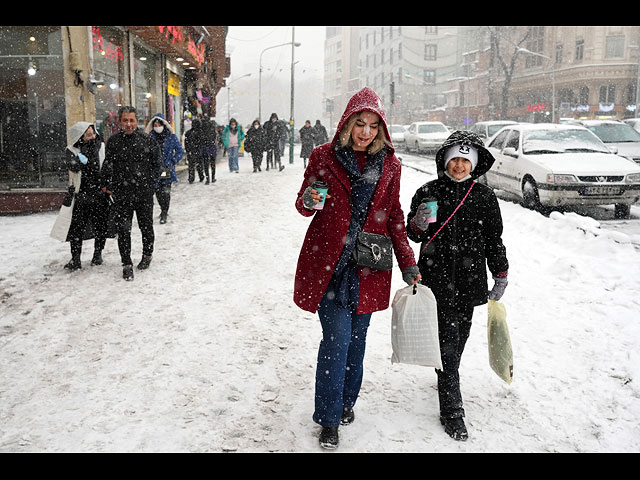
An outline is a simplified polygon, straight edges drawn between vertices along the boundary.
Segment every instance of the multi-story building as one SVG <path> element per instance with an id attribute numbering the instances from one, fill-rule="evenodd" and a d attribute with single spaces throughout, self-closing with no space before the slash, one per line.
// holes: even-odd
<path id="1" fill-rule="evenodd" d="M 133 105 L 138 109 L 141 127 L 155 114 L 162 113 L 172 124 L 177 134 L 181 135 L 184 129 L 184 120 L 193 114 L 215 115 L 215 98 L 230 70 L 230 63 L 225 53 L 227 26 L 42 26 L 4 26 L 0 32 L 0 213 L 58 208 L 68 182 L 68 173 L 64 161 L 68 127 L 79 121 L 94 122 L 105 140 L 117 129 L 117 111 L 121 105 Z"/>

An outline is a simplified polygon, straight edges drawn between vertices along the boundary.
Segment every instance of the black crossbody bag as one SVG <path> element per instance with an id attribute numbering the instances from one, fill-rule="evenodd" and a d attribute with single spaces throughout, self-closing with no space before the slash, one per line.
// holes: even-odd
<path id="1" fill-rule="evenodd" d="M 357 237 L 356 245 L 353 252 L 353 258 L 359 267 L 366 267 L 378 270 L 391 270 L 393 267 L 393 254 L 392 241 L 390 237 L 383 235 L 359 231 Z"/>

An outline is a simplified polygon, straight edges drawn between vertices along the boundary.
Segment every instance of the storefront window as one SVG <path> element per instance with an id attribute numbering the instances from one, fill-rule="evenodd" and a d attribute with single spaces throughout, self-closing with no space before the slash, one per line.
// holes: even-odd
<path id="1" fill-rule="evenodd" d="M 158 69 L 158 57 L 150 51 L 141 46 L 136 44 L 134 47 L 134 79 L 135 105 L 138 112 L 139 120 L 141 126 L 145 126 L 155 114 L 161 112 L 161 106 L 158 101 L 157 81 Z"/>
<path id="2" fill-rule="evenodd" d="M 0 189 L 16 188 L 57 187 L 66 184 L 68 176 L 64 163 L 64 150 L 66 146 L 66 125 L 61 26 L 3 26 L 0 30 Z"/>
<path id="3" fill-rule="evenodd" d="M 101 82 L 97 89 L 95 97 L 96 105 L 96 124 L 100 133 L 105 141 L 114 133 L 118 133 L 117 113 L 124 101 L 125 73 L 125 61 L 124 57 L 125 47 L 125 37 L 123 32 L 117 29 L 108 27 L 93 26 L 93 66 L 95 78 Z"/>

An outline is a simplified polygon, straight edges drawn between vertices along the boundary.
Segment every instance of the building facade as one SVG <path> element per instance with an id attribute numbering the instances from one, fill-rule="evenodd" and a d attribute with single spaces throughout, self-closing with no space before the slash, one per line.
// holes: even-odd
<path id="1" fill-rule="evenodd" d="M 59 208 L 60 194 L 68 185 L 68 172 L 64 163 L 68 127 L 79 121 L 94 122 L 105 141 L 118 130 L 117 111 L 121 105 L 133 105 L 138 109 L 140 126 L 144 126 L 155 113 L 161 113 L 170 121 L 179 137 L 184 131 L 185 121 L 198 114 L 215 116 L 215 96 L 229 75 L 230 65 L 225 53 L 227 27 L 221 26 L 9 26 L 0 30 L 0 213 L 35 211 Z"/>

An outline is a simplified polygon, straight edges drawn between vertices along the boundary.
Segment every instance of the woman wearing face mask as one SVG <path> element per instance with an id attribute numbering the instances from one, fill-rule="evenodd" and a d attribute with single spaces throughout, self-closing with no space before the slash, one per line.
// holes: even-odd
<path id="1" fill-rule="evenodd" d="M 75 202 L 73 207 L 71 224 L 68 232 L 67 239 L 70 243 L 72 259 L 63 267 L 68 270 L 73 271 L 81 268 L 81 251 L 87 225 L 91 224 L 94 235 L 94 252 L 91 265 L 99 265 L 103 262 L 101 254 L 106 242 L 109 207 L 107 195 L 100 189 L 100 174 L 105 156 L 105 146 L 100 136 L 96 132 L 94 125 L 87 122 L 78 122 L 71 127 L 69 136 L 72 140 L 66 151 L 66 159 L 69 171 L 75 173 L 80 173 L 80 187 L 75 193 Z"/>
<path id="2" fill-rule="evenodd" d="M 251 153 L 253 164 L 253 172 L 261 172 L 261 165 L 263 158 L 263 154 L 266 148 L 265 132 L 259 120 L 255 120 L 247 132 L 245 142 L 244 151 Z"/>
<path id="3" fill-rule="evenodd" d="M 237 121 L 233 118 L 231 118 L 228 125 L 225 128 L 222 134 L 222 138 L 224 146 L 226 149 L 228 154 L 229 170 L 233 173 L 239 173 L 238 156 L 239 148 L 245 136 L 242 126 L 238 125 Z"/>
<path id="4" fill-rule="evenodd" d="M 438 178 L 420 187 L 414 195 L 407 221 L 408 237 L 422 244 L 418 264 L 423 275 L 422 283 L 428 286 L 436 296 L 441 355 L 443 370 L 436 370 L 441 422 L 447 434 L 457 440 L 467 440 L 468 434 L 463 418 L 464 412 L 458 371 L 462 354 L 469 335 L 474 307 L 487 303 L 488 299 L 500 300 L 507 284 L 508 262 L 501 236 L 503 229 L 502 218 L 497 198 L 491 189 L 475 181 L 491 168 L 495 160 L 476 134 L 464 131 L 456 131 L 450 135 L 436 154 Z M 429 198 L 437 201 L 436 222 L 428 222 L 430 210 L 425 203 Z M 495 282 L 492 290 L 488 293 L 487 266 Z"/>
<path id="5" fill-rule="evenodd" d="M 165 119 L 162 114 L 158 113 L 149 122 L 144 130 L 152 136 L 159 144 L 162 155 L 163 171 L 156 187 L 156 197 L 161 208 L 160 221 L 161 224 L 166 223 L 171 197 L 171 184 L 178 181 L 175 166 L 184 157 L 184 151 L 178 138 L 175 134 L 170 124 Z"/>
<path id="6" fill-rule="evenodd" d="M 408 241 L 399 197 L 401 165 L 391 144 L 381 100 L 372 89 L 365 87 L 351 98 L 341 119 L 332 142 L 317 147 L 312 151 L 295 204 L 298 211 L 305 217 L 312 217 L 299 256 L 294 285 L 294 302 L 302 309 L 319 315 L 322 334 L 317 360 L 314 421 L 322 426 L 319 443 L 325 448 L 336 448 L 338 444 L 338 426 L 353 423 L 355 416 L 353 410 L 362 382 L 366 335 L 372 313 L 389 307 L 392 270 L 361 266 L 354 256 L 359 231 L 391 239 L 394 254 L 405 282 L 411 286 L 420 279 L 413 251 Z M 322 210 L 314 209 L 320 199 L 314 184 L 317 180 L 328 184 L 328 193 Z"/>

